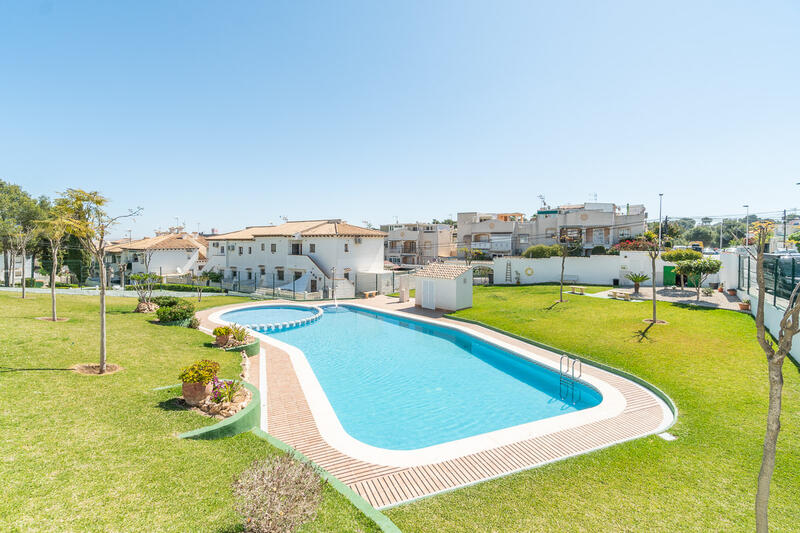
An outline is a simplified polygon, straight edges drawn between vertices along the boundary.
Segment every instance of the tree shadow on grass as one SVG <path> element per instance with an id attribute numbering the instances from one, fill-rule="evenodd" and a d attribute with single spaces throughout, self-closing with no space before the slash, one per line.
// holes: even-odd
<path id="1" fill-rule="evenodd" d="M 14 372 L 37 371 L 71 371 L 71 368 L 51 368 L 47 367 L 31 368 L 17 368 L 2 366 L 0 366 L 0 373 Z"/>
<path id="2" fill-rule="evenodd" d="M 653 324 L 651 321 L 645 328 L 637 330 L 632 336 L 632 338 L 638 340 L 636 341 L 640 343 L 646 340 L 652 342 L 656 342 L 648 337 L 648 333 Z"/>
<path id="3" fill-rule="evenodd" d="M 558 300 L 554 302 L 549 306 L 543 308 L 543 310 L 548 311 L 553 310 L 560 304 L 565 304 L 569 301 L 565 299 L 566 300 Z"/>

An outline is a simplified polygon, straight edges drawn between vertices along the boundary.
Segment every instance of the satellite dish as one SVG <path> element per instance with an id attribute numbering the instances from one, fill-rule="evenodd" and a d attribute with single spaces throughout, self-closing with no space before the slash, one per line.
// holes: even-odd
<path id="1" fill-rule="evenodd" d="M 181 267 L 177 267 L 176 270 L 178 274 L 182 274 L 183 272 Z"/>

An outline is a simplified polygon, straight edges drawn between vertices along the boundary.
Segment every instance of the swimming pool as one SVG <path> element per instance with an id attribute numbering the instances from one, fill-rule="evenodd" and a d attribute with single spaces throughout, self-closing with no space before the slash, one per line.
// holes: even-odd
<path id="1" fill-rule="evenodd" d="M 344 305 L 337 308 L 325 307 L 321 319 L 310 327 L 269 333 L 269 337 L 300 349 L 304 355 L 342 427 L 350 436 L 368 445 L 389 450 L 416 450 L 578 411 L 598 405 L 603 398 L 598 391 L 582 383 L 576 383 L 575 402 L 560 400 L 558 373 L 485 341 L 457 330 L 363 308 Z M 237 312 L 244 323 L 253 322 L 245 308 Z"/>

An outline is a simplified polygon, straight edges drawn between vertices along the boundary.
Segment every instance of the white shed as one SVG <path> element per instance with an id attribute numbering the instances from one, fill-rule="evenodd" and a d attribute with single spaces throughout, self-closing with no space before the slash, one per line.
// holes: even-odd
<path id="1" fill-rule="evenodd" d="M 447 311 L 454 311 L 472 307 L 472 281 L 473 275 L 471 266 L 442 263 L 430 263 L 415 273 L 416 283 L 415 305 L 427 309 L 437 309 Z"/>

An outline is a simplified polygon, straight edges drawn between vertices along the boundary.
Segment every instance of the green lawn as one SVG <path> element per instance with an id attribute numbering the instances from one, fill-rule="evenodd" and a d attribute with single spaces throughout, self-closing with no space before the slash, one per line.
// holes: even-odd
<path id="1" fill-rule="evenodd" d="M 754 321 L 747 315 L 730 311 L 659 304 L 659 317 L 670 324 L 650 328 L 645 339 L 639 335 L 652 308 L 648 303 L 634 303 L 568 295 L 568 302 L 549 308 L 557 297 L 558 287 L 476 287 L 473 308 L 456 313 L 461 317 L 473 319 L 624 369 L 649 381 L 668 393 L 680 410 L 677 424 L 670 430 L 679 439 L 671 443 L 652 436 L 391 509 L 385 513 L 405 532 L 457 531 L 753 531 L 753 503 L 765 422 L 768 389 L 765 358 L 755 341 Z M 784 368 L 785 382 L 782 427 L 770 511 L 773 531 L 800 531 L 800 381 L 797 368 L 788 360 Z"/>
<path id="2" fill-rule="evenodd" d="M 234 476 L 252 461 L 278 452 L 264 441 L 249 433 L 218 441 L 186 441 L 177 439 L 176 434 L 211 423 L 210 419 L 172 407 L 171 399 L 179 394 L 178 389 L 154 392 L 151 388 L 176 383 L 179 369 L 200 358 L 211 358 L 222 363 L 221 375 L 231 378 L 238 373 L 239 355 L 205 347 L 210 337 L 196 330 L 150 324 L 152 317 L 133 313 L 134 298 L 108 298 L 108 362 L 122 365 L 124 372 L 105 376 L 83 376 L 64 369 L 75 363 L 98 362 L 98 298 L 94 296 L 59 296 L 60 315 L 70 317 L 70 322 L 53 324 L 32 318 L 49 315 L 49 294 L 35 294 L 22 301 L 17 293 L 0 293 L 0 429 L 0 474 L 4 480 L 0 511 L 0 531 L 63 530 L 100 531 L 235 531 L 241 528 L 233 510 L 230 484 Z M 326 487 L 318 518 L 303 531 L 374 531 L 378 528 L 331 488 Z M 203 308 L 242 300 L 225 296 L 204 299 Z"/>

